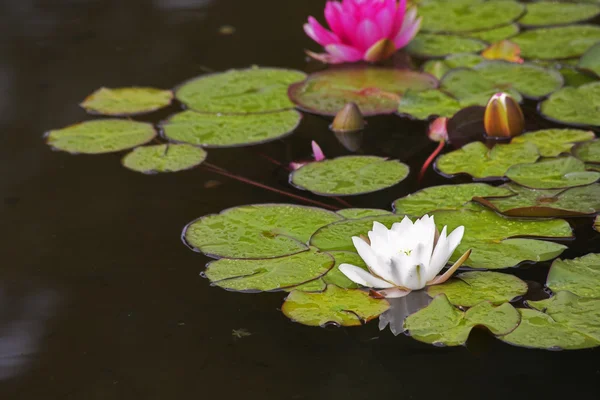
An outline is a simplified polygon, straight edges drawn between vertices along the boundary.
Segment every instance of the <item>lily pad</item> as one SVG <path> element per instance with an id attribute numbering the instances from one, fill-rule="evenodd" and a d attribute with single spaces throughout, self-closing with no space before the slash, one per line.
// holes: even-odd
<path id="1" fill-rule="evenodd" d="M 183 144 L 160 144 L 162 145 L 145 146 L 137 148 L 123 158 L 122 162 L 125 167 L 132 170 L 148 174 L 160 172 L 176 172 L 192 168 L 202 163 L 207 158 L 207 153 L 201 148 Z"/>
<path id="2" fill-rule="evenodd" d="M 417 216 L 421 216 L 436 210 L 454 210 L 472 207 L 473 203 L 471 201 L 474 197 L 503 196 L 509 196 L 515 194 L 507 188 L 496 187 L 482 183 L 469 183 L 467 184 L 445 185 L 430 187 L 408 195 L 395 201 L 393 207 L 397 214 L 404 214 Z"/>
<path id="3" fill-rule="evenodd" d="M 151 124 L 126 120 L 116 119 L 101 119 L 99 120 L 87 121 L 66 127 L 62 129 L 49 131 L 46 135 L 47 143 L 55 149 L 69 152 L 75 154 L 79 153 L 88 154 L 99 154 L 104 153 L 117 152 L 139 146 L 147 143 L 153 140 L 156 136 L 156 132 Z"/>
<path id="4" fill-rule="evenodd" d="M 520 164 L 510 167 L 506 173 L 506 176 L 513 181 L 523 186 L 541 189 L 556 189 L 587 185 L 596 182 L 600 177 L 600 172 L 586 171 L 584 162 L 574 157 L 564 157 L 538 160 L 536 163 Z"/>
<path id="5" fill-rule="evenodd" d="M 579 258 L 564 260 L 559 259 L 553 262 L 548 275 L 546 284 L 553 292 L 568 291 L 576 295 L 581 297 L 600 298 L 600 254 L 591 253 Z"/>
<path id="6" fill-rule="evenodd" d="M 568 125 L 581 126 L 600 126 L 600 115 L 597 111 L 600 106 L 600 82 L 593 82 L 576 87 L 565 87 L 555 92 L 539 105 L 539 109 L 542 115 L 551 120 Z"/>
<path id="7" fill-rule="evenodd" d="M 446 57 L 443 61 L 450 69 L 461 68 L 461 67 L 468 68 L 472 68 L 481 63 L 487 60 L 480 55 L 476 54 L 464 53 L 459 53 L 457 54 L 452 54 Z"/>
<path id="8" fill-rule="evenodd" d="M 392 215 L 392 212 L 390 211 L 378 209 L 358 208 L 351 208 L 342 210 L 336 212 L 338 214 L 347 219 L 358 219 L 368 217 L 384 215 Z"/>
<path id="9" fill-rule="evenodd" d="M 600 77 L 600 43 L 598 43 L 591 47 L 590 47 L 580 59 L 577 65 L 578 68 L 584 71 L 590 72 L 596 76 L 596 77 Z"/>
<path id="10" fill-rule="evenodd" d="M 600 184 L 595 184 L 565 189 L 531 189 L 512 183 L 502 186 L 515 193 L 505 197 L 490 197 L 486 196 L 474 198 L 474 200 L 506 216 L 519 217 L 563 217 L 589 215 L 594 214 L 600 211 Z"/>
<path id="11" fill-rule="evenodd" d="M 579 145 L 575 148 L 574 153 L 577 158 L 583 161 L 594 164 L 600 164 L 600 140 L 597 140 L 588 142 Z"/>
<path id="12" fill-rule="evenodd" d="M 173 93 L 169 90 L 163 90 L 147 87 L 136 87 L 114 88 L 114 89 L 102 87 L 93 93 L 84 100 L 80 105 L 88 112 L 114 116 L 137 115 L 151 112 L 170 105 L 173 98 Z"/>
<path id="13" fill-rule="evenodd" d="M 488 302 L 482 302 L 465 312 L 458 309 L 451 304 L 445 295 L 441 294 L 435 297 L 429 305 L 416 313 L 407 317 L 404 323 L 404 327 L 409 333 L 411 337 L 419 341 L 440 346 L 455 346 L 462 345 L 466 342 L 471 331 L 476 326 L 483 326 L 489 329 L 493 334 L 498 335 L 506 334 L 512 331 L 519 325 L 520 317 L 516 309 L 508 302 L 496 307 Z"/>
<path id="14" fill-rule="evenodd" d="M 351 290 L 339 288 L 334 285 L 328 285 L 326 291 L 319 293 L 308 293 L 300 291 L 292 291 L 286 299 L 282 307 L 282 312 L 293 321 L 310 326 L 323 326 L 329 324 L 334 324 L 342 326 L 360 326 L 377 317 L 389 308 L 389 304 L 386 300 L 371 298 L 368 293 L 358 290 Z"/>
<path id="15" fill-rule="evenodd" d="M 228 290 L 251 292 L 271 291 L 280 290 L 308 282 L 319 278 L 329 271 L 334 265 L 334 259 L 330 254 L 311 250 L 288 256 L 276 258 L 252 260 L 242 259 L 231 259 L 223 258 L 209 263 L 204 274 L 213 284 Z"/>
<path id="16" fill-rule="evenodd" d="M 440 58 L 451 54 L 462 53 L 477 53 L 482 51 L 487 47 L 487 43 L 481 40 L 463 36 L 453 35 L 447 35 L 427 33 L 419 33 L 409 44 L 405 49 L 411 54 L 423 58 Z"/>
<path id="17" fill-rule="evenodd" d="M 452 97 L 438 90 L 426 90 L 428 91 L 417 92 L 407 91 L 401 99 L 398 109 L 398 113 L 402 115 L 407 115 L 421 120 L 425 120 L 432 116 L 450 117 L 462 108 L 460 103 Z"/>
<path id="18" fill-rule="evenodd" d="M 489 43 L 494 43 L 503 40 L 508 39 L 518 34 L 520 30 L 518 24 L 511 24 L 488 30 L 468 33 L 468 36 L 477 39 L 482 40 Z"/>
<path id="19" fill-rule="evenodd" d="M 592 19 L 600 13 L 600 7 L 592 4 L 562 3 L 544 1 L 527 4 L 527 12 L 519 21 L 520 24 L 530 27 L 564 25 Z"/>
<path id="20" fill-rule="evenodd" d="M 597 78 L 582 72 L 570 66 L 562 66 L 557 68 L 563 77 L 564 82 L 564 86 L 568 86 L 577 87 L 593 82 L 597 80 Z"/>
<path id="21" fill-rule="evenodd" d="M 581 56 L 592 46 L 600 40 L 600 27 L 593 25 L 574 25 L 570 26 L 533 29 L 521 33 L 510 39 L 520 47 L 521 51 L 521 56 L 528 59 L 561 59 Z"/>
<path id="22" fill-rule="evenodd" d="M 186 111 L 173 115 L 167 122 L 162 124 L 162 131 L 165 138 L 172 141 L 208 147 L 232 147 L 259 144 L 281 138 L 293 132 L 300 123 L 302 115 L 293 109 L 285 111 L 260 114 L 238 115 L 204 114 L 191 111 Z"/>
<path id="23" fill-rule="evenodd" d="M 598 232 L 600 232 L 600 216 L 596 216 L 596 217 L 594 221 L 594 229 Z"/>
<path id="24" fill-rule="evenodd" d="M 436 169 L 445 176 L 450 176 L 462 173 L 466 173 L 477 179 L 501 179 L 510 167 L 517 164 L 530 162 L 534 162 L 538 159 L 539 155 L 537 147 L 531 143 L 496 144 L 490 151 L 482 142 L 472 142 L 455 151 L 443 155 L 437 158 L 435 165 Z"/>
<path id="25" fill-rule="evenodd" d="M 279 257 L 303 252 L 309 249 L 306 243 L 312 234 L 319 228 L 344 218 L 333 212 L 312 207 L 282 204 L 260 204 L 231 208 L 216 214 L 202 217 L 186 226 L 183 233 L 183 238 L 189 246 L 210 256 L 235 258 L 256 259 Z"/>
<path id="26" fill-rule="evenodd" d="M 312 74 L 304 81 L 291 85 L 289 89 L 289 97 L 303 110 L 322 115 L 334 116 L 349 102 L 355 102 L 363 115 L 367 116 L 381 114 L 389 114 L 396 111 L 402 94 L 408 90 L 419 91 L 436 88 L 439 82 L 433 76 L 415 71 L 389 68 L 367 67 L 349 67 L 351 68 L 331 69 Z"/>
<path id="27" fill-rule="evenodd" d="M 528 289 L 528 284 L 513 275 L 488 271 L 489 272 L 472 271 L 462 273 L 457 275 L 452 279 L 443 284 L 430 286 L 426 289 L 429 296 L 434 297 L 441 293 L 446 295 L 450 303 L 457 306 L 472 307 L 484 301 L 487 301 L 495 305 L 499 305 L 512 300 L 527 293 Z"/>
<path id="28" fill-rule="evenodd" d="M 188 81 L 176 89 L 175 95 L 177 99 L 193 110 L 201 112 L 214 113 L 241 114 L 270 112 L 293 108 L 294 106 L 287 96 L 287 89 L 290 84 L 303 80 L 306 76 L 303 72 L 283 69 L 251 67 L 253 68 L 237 70 L 233 69 L 225 72 L 205 75 Z"/>
<path id="29" fill-rule="evenodd" d="M 591 140 L 595 138 L 594 132 L 575 129 L 548 129 L 528 132 L 520 136 L 514 137 L 510 143 L 520 143 L 529 142 L 535 144 L 538 148 L 542 157 L 555 157 L 563 153 L 569 153 L 575 144 L 579 142 L 583 142 Z"/>
<path id="30" fill-rule="evenodd" d="M 368 193 L 383 189 L 397 184 L 406 178 L 409 172 L 409 167 L 397 160 L 388 160 L 384 158 L 373 156 L 346 156 L 333 159 L 327 159 L 322 161 L 309 163 L 294 171 L 290 175 L 290 183 L 301 189 L 308 190 L 316 194 L 328 196 L 353 195 Z"/>
<path id="31" fill-rule="evenodd" d="M 485 106 L 493 94 L 504 91 L 512 95 L 518 101 L 522 100 L 521 96 L 518 91 L 503 84 L 498 84 L 486 78 L 476 70 L 464 68 L 459 68 L 450 71 L 443 76 L 441 83 L 441 89 L 447 92 L 460 101 L 461 105 L 465 106 L 474 105 L 480 105 Z"/>

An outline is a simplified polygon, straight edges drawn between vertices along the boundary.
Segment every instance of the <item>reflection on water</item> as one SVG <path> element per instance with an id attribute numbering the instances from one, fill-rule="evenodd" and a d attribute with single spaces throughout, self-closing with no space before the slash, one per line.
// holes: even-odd
<path id="1" fill-rule="evenodd" d="M 388 299 L 390 307 L 386 312 L 380 315 L 379 320 L 379 329 L 384 330 L 389 325 L 391 331 L 394 335 L 398 335 L 404 331 L 403 326 L 404 319 L 411 314 L 416 312 L 425 307 L 433 300 L 427 295 L 425 290 L 412 291 L 407 297 Z"/>
<path id="2" fill-rule="evenodd" d="M 183 9 L 200 8 L 205 6 L 213 2 L 213 0 L 154 0 L 154 4 L 159 8 L 166 9 Z"/>

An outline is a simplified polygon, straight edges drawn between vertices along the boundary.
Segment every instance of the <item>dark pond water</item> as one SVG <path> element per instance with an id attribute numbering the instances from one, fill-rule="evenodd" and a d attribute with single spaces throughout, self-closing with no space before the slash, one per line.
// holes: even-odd
<path id="1" fill-rule="evenodd" d="M 222 178 L 200 168 L 183 173 L 145 176 L 120 167 L 120 155 L 76 156 L 50 151 L 42 139 L 42 132 L 89 118 L 76 104 L 99 86 L 148 85 L 168 88 L 203 72 L 253 64 L 307 69 L 302 49 L 313 46 L 301 29 L 307 15 L 320 15 L 324 1 L 238 0 L 1 0 L 0 5 L 0 232 L 0 399 L 146 400 L 218 398 L 223 399 L 364 399 L 368 397 L 412 399 L 457 398 L 480 399 L 561 398 L 565 395 L 594 399 L 600 390 L 599 351 L 557 352 L 525 350 L 507 345 L 483 333 L 474 332 L 467 347 L 437 348 L 377 329 L 377 322 L 355 329 L 311 328 L 292 323 L 278 311 L 284 295 L 280 293 L 256 295 L 230 293 L 210 286 L 199 275 L 207 259 L 188 250 L 179 239 L 182 226 L 199 216 L 240 204 L 289 201 L 286 197 Z M 308 115 L 294 136 L 250 149 L 210 150 L 211 163 L 286 190 L 286 173 L 257 155 L 257 151 L 283 162 L 310 156 L 309 141 L 316 138 L 330 157 L 349 153 L 327 129 L 329 121 Z M 370 119 L 362 153 L 396 157 L 411 165 L 414 174 L 403 183 L 386 191 L 349 199 L 354 206 L 389 208 L 391 201 L 417 189 L 415 171 L 435 146 L 424 135 L 425 125 L 392 117 Z M 570 257 L 600 249 L 599 237 L 591 235 L 589 218 L 578 222 L 579 241 L 563 256 Z M 544 280 L 547 264 L 518 272 L 524 279 Z M 431 171 L 427 176 L 427 185 L 448 182 Z M 219 35 L 219 27 L 227 24 L 237 28 L 233 35 Z M 252 335 L 236 340 L 231 330 L 244 328 Z M 174 109 L 152 115 L 148 120 L 159 121 Z"/>

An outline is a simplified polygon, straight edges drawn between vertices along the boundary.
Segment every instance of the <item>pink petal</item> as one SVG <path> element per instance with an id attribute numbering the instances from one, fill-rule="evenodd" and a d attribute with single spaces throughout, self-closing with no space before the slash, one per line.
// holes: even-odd
<path id="1" fill-rule="evenodd" d="M 392 37 L 395 37 L 400 31 L 404 23 L 405 16 L 406 12 L 406 0 L 400 0 L 398 6 L 395 10 L 394 20 L 393 25 L 391 32 Z"/>
<path id="2" fill-rule="evenodd" d="M 321 161 L 325 159 L 325 156 L 319 145 L 314 141 L 311 142 L 311 143 L 314 159 L 316 161 Z"/>
<path id="3" fill-rule="evenodd" d="M 402 48 L 408 44 L 416 35 L 420 28 L 421 23 L 422 19 L 419 18 L 411 24 L 404 25 L 398 34 L 394 39 L 394 42 L 396 49 Z"/>
<path id="4" fill-rule="evenodd" d="M 345 62 L 355 62 L 361 60 L 363 56 L 363 52 L 354 47 L 342 44 L 330 44 L 332 45 L 325 46 L 325 50 L 335 59 L 339 60 L 343 60 Z"/>
<path id="5" fill-rule="evenodd" d="M 305 50 L 306 54 L 310 56 L 312 58 L 327 64 L 339 64 L 344 62 L 344 60 L 338 57 L 335 57 L 327 53 L 315 53 L 311 51 Z"/>
<path id="6" fill-rule="evenodd" d="M 376 15 L 375 20 L 381 32 L 382 37 L 391 38 L 392 27 L 393 25 L 393 14 L 389 10 L 384 8 Z"/>
<path id="7" fill-rule="evenodd" d="M 364 51 L 365 51 L 378 41 L 383 38 L 382 33 L 379 27 L 372 21 L 367 19 L 362 21 L 358 26 L 356 34 L 356 40 L 354 43 L 355 46 Z"/>
<path id="8" fill-rule="evenodd" d="M 339 43 L 340 39 L 333 33 L 321 26 L 319 22 L 313 17 L 309 17 L 308 21 L 309 23 L 304 25 L 304 29 L 307 35 L 322 46 L 326 46 L 330 44 Z"/>
<path id="9" fill-rule="evenodd" d="M 342 7 L 340 3 L 335 1 L 329 1 L 326 5 L 324 14 L 328 24 L 331 29 L 340 39 L 344 40 L 344 26 L 342 22 Z"/>
<path id="10" fill-rule="evenodd" d="M 357 19 L 350 13 L 345 12 L 341 14 L 341 23 L 343 27 L 343 36 L 345 39 L 345 43 L 354 44 L 355 42 L 357 25 L 358 25 Z"/>

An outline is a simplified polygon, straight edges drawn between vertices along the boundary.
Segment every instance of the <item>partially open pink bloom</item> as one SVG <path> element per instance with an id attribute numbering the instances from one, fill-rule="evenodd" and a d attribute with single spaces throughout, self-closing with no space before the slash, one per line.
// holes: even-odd
<path id="1" fill-rule="evenodd" d="M 305 165 L 312 162 L 316 162 L 324 160 L 326 158 L 322 150 L 316 141 L 312 141 L 311 144 L 312 149 L 313 153 L 313 161 L 303 161 L 291 162 L 288 167 L 292 170 L 296 170 Z"/>
<path id="2" fill-rule="evenodd" d="M 325 48 L 326 52 L 319 54 L 311 52 L 306 52 L 312 57 L 326 63 L 334 64 L 348 62 L 356 62 L 362 60 L 374 62 L 388 58 L 397 50 L 407 45 L 414 37 L 420 28 L 421 18 L 417 18 L 416 6 L 406 9 L 406 0 L 343 0 L 341 1 L 328 1 L 325 8 L 324 14 L 331 31 L 324 28 L 312 15 L 304 26 L 306 34 Z"/>

